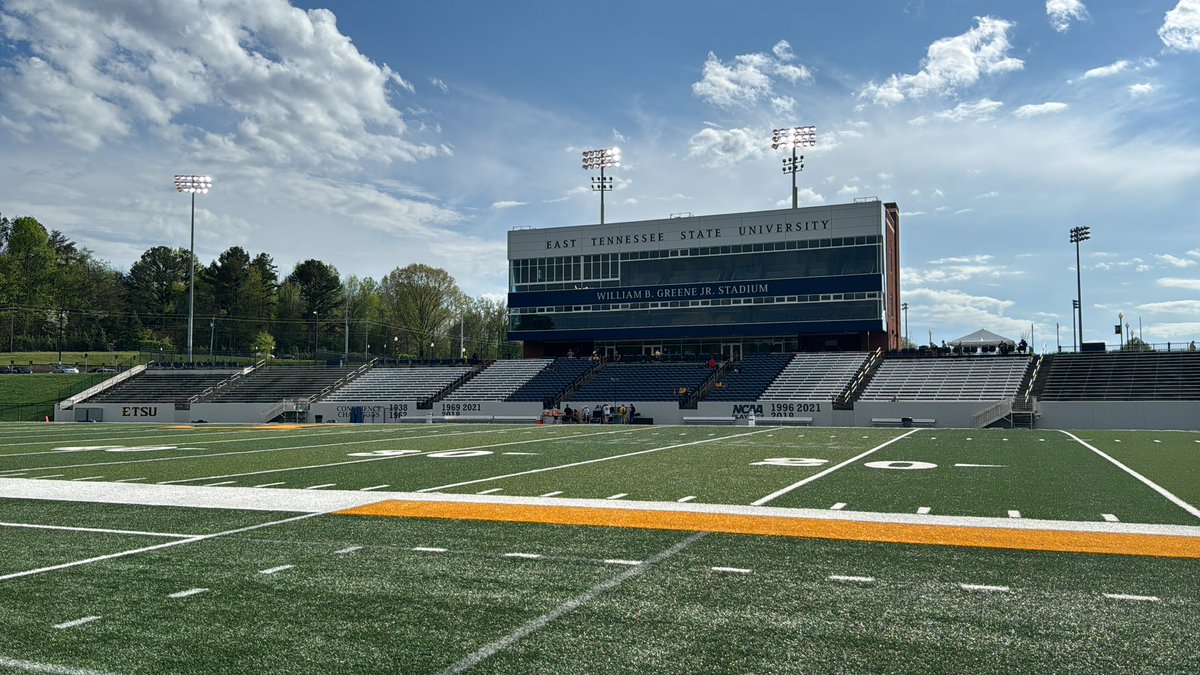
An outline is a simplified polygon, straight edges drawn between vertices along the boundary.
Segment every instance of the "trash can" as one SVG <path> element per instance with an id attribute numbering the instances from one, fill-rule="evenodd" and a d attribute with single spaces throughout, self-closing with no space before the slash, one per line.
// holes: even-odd
<path id="1" fill-rule="evenodd" d="M 902 417 L 901 419 L 902 427 L 909 428 L 913 426 L 913 417 Z"/>
<path id="2" fill-rule="evenodd" d="M 323 415 L 318 414 L 316 415 L 315 416 L 315 423 L 320 425 L 323 421 Z"/>

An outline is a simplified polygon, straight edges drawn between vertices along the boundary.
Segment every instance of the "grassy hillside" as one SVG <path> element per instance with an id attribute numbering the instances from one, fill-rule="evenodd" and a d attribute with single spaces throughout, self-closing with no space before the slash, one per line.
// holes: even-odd
<path id="1" fill-rule="evenodd" d="M 65 374 L 53 375 L 49 374 L 15 375 L 0 375 L 0 421 L 17 421 L 40 420 L 48 415 L 52 417 L 54 404 L 113 375 L 107 374 L 69 375 Z"/>

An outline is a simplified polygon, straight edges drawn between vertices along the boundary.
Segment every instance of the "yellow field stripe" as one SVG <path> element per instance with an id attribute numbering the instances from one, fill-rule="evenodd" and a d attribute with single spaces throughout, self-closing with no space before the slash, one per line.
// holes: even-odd
<path id="1" fill-rule="evenodd" d="M 382 516 L 494 521 L 711 532 L 910 544 L 926 544 L 973 547 L 1186 558 L 1200 558 L 1200 537 L 1146 534 L 995 528 L 972 526 L 928 525 L 691 512 L 554 506 L 388 500 L 336 512 L 341 515 Z"/>

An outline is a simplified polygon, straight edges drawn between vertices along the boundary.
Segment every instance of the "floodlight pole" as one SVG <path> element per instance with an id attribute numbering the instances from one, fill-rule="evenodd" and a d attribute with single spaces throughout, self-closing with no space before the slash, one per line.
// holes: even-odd
<path id="1" fill-rule="evenodd" d="M 615 148 L 584 151 L 582 155 L 582 167 L 585 171 L 599 169 L 600 175 L 591 179 L 592 190 L 600 193 L 600 224 L 604 224 L 605 215 L 604 204 L 604 193 L 613 189 L 613 177 L 605 177 L 605 168 L 620 166 L 620 148 Z"/>
<path id="2" fill-rule="evenodd" d="M 186 175 L 174 175 L 174 186 L 177 192 L 185 192 L 191 194 L 191 208 L 189 250 L 189 287 L 187 343 L 189 364 L 193 364 L 194 293 L 195 261 L 194 248 L 195 213 L 195 197 L 197 193 L 205 194 L 212 188 L 212 178 L 208 176 Z"/>
<path id="3" fill-rule="evenodd" d="M 1078 320 L 1079 344 L 1081 349 L 1084 338 L 1082 310 L 1081 281 L 1080 243 L 1090 239 L 1090 227 L 1086 226 L 1071 227 L 1070 234 L 1070 241 L 1075 244 L 1077 264 L 1076 266 L 1077 276 L 1077 308 L 1079 316 Z"/>
<path id="4" fill-rule="evenodd" d="M 792 191 L 792 209 L 798 208 L 798 192 L 796 174 L 804 169 L 804 156 L 797 154 L 797 147 L 810 147 L 815 145 L 815 126 L 810 125 L 798 127 L 775 129 L 772 134 L 772 150 L 782 147 L 791 149 L 791 157 L 783 159 L 783 173 L 791 173 Z"/>
<path id="5" fill-rule="evenodd" d="M 901 304 L 901 308 L 904 314 L 904 339 L 906 344 L 910 343 L 909 342 L 908 321 L 908 314 L 909 304 L 905 302 Z"/>

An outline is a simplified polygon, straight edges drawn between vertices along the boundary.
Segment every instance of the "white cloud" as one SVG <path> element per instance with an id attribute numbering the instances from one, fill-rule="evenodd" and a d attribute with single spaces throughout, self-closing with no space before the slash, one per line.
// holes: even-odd
<path id="1" fill-rule="evenodd" d="M 1162 254 L 1156 256 L 1163 262 L 1171 266 L 1182 268 L 1191 267 L 1196 265 L 1198 261 L 1179 257 L 1169 254 Z"/>
<path id="2" fill-rule="evenodd" d="M 1149 303 L 1145 303 L 1137 306 L 1137 309 L 1147 312 L 1153 312 L 1167 314 L 1180 314 L 1194 317 L 1200 314 L 1200 300 L 1177 300 L 1175 301 L 1166 301 Z"/>
<path id="3" fill-rule="evenodd" d="M 706 128 L 692 136 L 689 140 L 688 158 L 708 158 L 703 165 L 710 168 L 727 167 L 751 159 L 757 159 L 763 155 L 768 144 L 763 142 L 764 134 L 750 128 L 740 128 L 725 130 Z"/>
<path id="4" fill-rule="evenodd" d="M 857 195 L 860 191 L 860 187 L 845 184 L 835 193 L 839 196 L 848 196 Z"/>
<path id="5" fill-rule="evenodd" d="M 1131 96 L 1136 97 L 1147 95 L 1159 89 L 1159 85 L 1151 83 L 1136 83 L 1128 87 L 1128 91 Z"/>
<path id="6" fill-rule="evenodd" d="M 787 41 L 781 41 L 773 47 L 771 55 L 759 52 L 735 56 L 731 64 L 724 63 L 711 51 L 702 69 L 702 79 L 692 85 L 693 94 L 717 106 L 728 107 L 753 103 L 763 98 L 771 98 L 773 91 L 772 75 L 794 83 L 813 79 L 811 72 L 806 66 L 787 63 L 794 59 Z"/>
<path id="7" fill-rule="evenodd" d="M 502 200 L 491 203 L 490 209 L 507 209 L 521 206 L 525 206 L 527 202 L 508 200 Z"/>
<path id="8" fill-rule="evenodd" d="M 1052 26 L 1059 32 L 1064 32 L 1068 30 L 1072 20 L 1080 21 L 1087 18 L 1087 9 L 1080 0 L 1046 0 L 1046 12 Z"/>
<path id="9" fill-rule="evenodd" d="M 978 101 L 960 103 L 952 109 L 944 110 L 934 113 L 930 116 L 920 116 L 909 121 L 912 125 L 922 125 L 934 120 L 948 121 L 955 123 L 966 121 L 980 121 L 991 119 L 991 114 L 1001 107 L 1004 103 L 985 98 Z"/>
<path id="10" fill-rule="evenodd" d="M 289 165 L 357 167 L 363 162 L 411 161 L 440 154 L 439 147 L 408 140 L 404 118 L 393 102 L 399 90 L 413 92 L 413 86 L 396 72 L 365 57 L 337 27 L 333 13 L 323 9 L 305 11 L 278 0 L 232 5 L 148 1 L 127 6 L 118 12 L 99 5 L 16 0 L 6 3 L 0 33 L 9 40 L 28 45 L 29 56 L 14 56 L 0 72 L 0 101 L 8 119 L 88 151 L 123 140 L 145 127 L 168 138 L 189 138 L 201 155 L 237 161 L 246 157 Z"/>
<path id="11" fill-rule="evenodd" d="M 891 75 L 882 85 L 871 82 L 859 93 L 859 97 L 869 99 L 874 103 L 888 105 L 933 94 L 945 95 L 976 82 L 983 76 L 1023 69 L 1023 62 L 1008 55 L 1011 46 L 1007 37 L 1012 22 L 990 17 L 976 17 L 976 26 L 965 33 L 957 36 L 939 39 L 930 45 L 920 71 L 914 74 Z"/>
<path id="12" fill-rule="evenodd" d="M 793 112 L 797 101 L 793 97 L 787 96 L 782 96 L 780 97 L 772 97 L 771 102 L 772 108 L 776 114 L 789 114 Z"/>
<path id="13" fill-rule="evenodd" d="M 954 256 L 931 260 L 929 264 L 937 267 L 929 269 L 903 268 L 901 278 L 905 284 L 933 284 L 956 283 L 981 280 L 994 280 L 1022 276 L 1024 271 L 1012 269 L 1005 265 L 993 264 L 991 255 L 973 255 L 971 256 Z"/>
<path id="14" fill-rule="evenodd" d="M 1048 114 L 1060 113 L 1068 109 L 1068 104 L 1060 102 L 1047 102 L 1039 104 L 1029 104 L 1021 106 L 1012 113 L 1019 118 L 1026 118 Z"/>
<path id="15" fill-rule="evenodd" d="M 1200 0 L 1179 0 L 1177 6 L 1165 13 L 1164 22 L 1158 30 L 1158 35 L 1168 51 L 1200 51 Z"/>
<path id="16" fill-rule="evenodd" d="M 1094 68 L 1087 70 L 1082 77 L 1086 79 L 1111 76 L 1125 71 L 1131 64 L 1129 60 L 1121 59 L 1109 65 Z"/>
<path id="17" fill-rule="evenodd" d="M 429 80 L 434 86 L 444 93 L 448 93 L 448 86 L 442 79 L 435 77 L 430 77 Z"/>
<path id="18" fill-rule="evenodd" d="M 945 265 L 948 264 L 980 264 L 989 262 L 995 257 L 990 254 L 978 254 L 970 256 L 954 256 L 930 260 L 929 264 Z"/>
<path id="19" fill-rule="evenodd" d="M 1186 341 L 1200 334 L 1200 322 L 1172 322 L 1146 325 L 1143 332 L 1149 339 L 1146 341 L 1168 341 L 1175 340 Z M 1183 344 L 1171 347 L 1175 349 L 1183 349 Z"/>
<path id="20" fill-rule="evenodd" d="M 810 187 L 802 187 L 797 189 L 797 202 L 800 207 L 821 205 L 827 202 L 823 195 L 817 192 Z M 778 208 L 790 208 L 792 204 L 790 197 L 778 200 L 773 204 Z"/>
<path id="21" fill-rule="evenodd" d="M 1191 257 L 1200 258 L 1200 249 L 1190 249 L 1186 254 Z"/>

